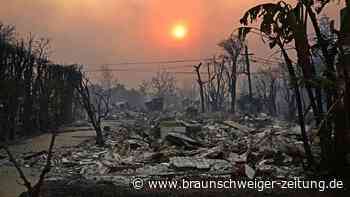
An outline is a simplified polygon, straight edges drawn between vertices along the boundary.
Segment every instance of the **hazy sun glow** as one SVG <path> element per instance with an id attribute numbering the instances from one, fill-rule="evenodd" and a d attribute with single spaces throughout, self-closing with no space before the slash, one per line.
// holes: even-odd
<path id="1" fill-rule="evenodd" d="M 187 34 L 188 30 L 186 26 L 182 24 L 179 24 L 175 25 L 172 29 L 172 36 L 175 38 L 180 40 L 185 38 Z"/>

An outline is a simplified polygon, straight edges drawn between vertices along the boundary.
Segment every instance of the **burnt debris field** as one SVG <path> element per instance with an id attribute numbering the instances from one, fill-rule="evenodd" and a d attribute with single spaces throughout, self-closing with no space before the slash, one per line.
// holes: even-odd
<path id="1" fill-rule="evenodd" d="M 0 44 L 0 197 L 64 197 L 169 196 L 349 196 L 350 150 L 350 1 L 303 0 L 244 3 L 218 1 L 217 10 L 211 12 L 212 4 L 207 2 L 201 4 L 195 0 L 183 2 L 127 1 L 98 3 L 94 1 L 55 1 L 22 6 L 37 6 L 38 13 L 28 9 L 22 10 L 21 3 L 16 0 L 7 6 L 9 11 L 35 17 L 43 7 L 52 9 L 49 15 L 56 19 L 55 28 L 49 16 L 38 24 L 30 19 L 27 25 L 0 9 Z M 232 17 L 236 22 L 231 24 L 229 37 L 219 32 L 227 32 L 226 12 L 241 15 Z M 121 16 L 117 20 L 109 12 L 111 8 L 119 9 Z M 124 31 L 117 31 L 109 26 L 112 18 Z M 113 32 L 113 42 L 99 43 Z M 46 25 L 48 31 L 41 32 L 36 25 Z M 110 63 L 110 57 L 129 60 Z M 84 24 L 88 32 L 71 26 Z M 53 35 L 53 40 L 39 37 L 49 33 Z M 201 6 L 200 13 L 193 13 L 195 6 Z M 211 26 L 202 24 L 204 15 Z M 172 15 L 182 18 L 173 23 Z M 76 62 L 81 58 L 81 63 L 68 64 L 59 62 Z M 156 59 L 155 53 L 168 59 Z M 67 23 L 60 23 L 59 17 L 65 18 Z M 153 17 L 165 11 L 164 17 Z M 210 40 L 221 40 L 213 46 Z M 76 44 L 83 49 L 70 49 Z M 83 13 L 71 14 L 79 8 Z M 139 59 L 130 60 L 130 53 Z M 103 28 L 97 34 L 95 26 Z M 27 28 L 39 34 L 27 33 Z M 194 54 L 203 58 L 188 58 Z M 107 61 L 99 64 L 89 62 Z M 84 23 L 79 22 L 84 17 Z"/>

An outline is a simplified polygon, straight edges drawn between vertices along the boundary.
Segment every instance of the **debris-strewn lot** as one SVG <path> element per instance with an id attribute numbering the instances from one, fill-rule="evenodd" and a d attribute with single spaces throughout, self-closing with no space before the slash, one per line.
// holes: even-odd
<path id="1" fill-rule="evenodd" d="M 264 177 L 270 179 L 292 179 L 296 177 L 305 177 L 308 173 L 303 169 L 304 157 L 304 152 L 299 129 L 297 125 L 273 119 L 263 114 L 256 117 L 243 116 L 234 118 L 227 118 L 219 114 L 196 117 L 191 120 L 187 117 L 180 114 L 169 116 L 157 114 L 153 115 L 133 112 L 116 114 L 113 118 L 104 122 L 104 131 L 106 142 L 106 147 L 97 147 L 94 140 L 88 140 L 78 146 L 57 148 L 54 152 L 53 167 L 48 180 L 52 181 L 74 179 L 89 181 L 107 181 L 120 186 L 130 186 L 130 181 L 136 177 L 147 180 L 151 179 L 168 178 L 194 177 L 206 179 L 211 177 L 222 178 L 251 179 L 258 177 Z M 46 151 L 34 153 L 27 153 L 18 158 L 22 166 L 28 168 L 41 168 L 45 165 Z M 79 123 L 71 126 L 76 127 L 85 126 L 89 123 Z M 3 156 L 1 165 L 10 165 Z M 317 138 L 310 136 L 316 144 Z"/>

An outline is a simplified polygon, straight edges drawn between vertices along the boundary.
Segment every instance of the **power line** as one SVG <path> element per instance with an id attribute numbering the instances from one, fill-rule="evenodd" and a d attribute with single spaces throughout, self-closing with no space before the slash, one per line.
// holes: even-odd
<path id="1" fill-rule="evenodd" d="M 204 58 L 200 59 L 185 59 L 171 60 L 153 61 L 140 61 L 128 62 L 110 63 L 106 63 L 96 64 L 98 63 L 92 64 L 86 64 L 89 65 L 103 65 L 110 66 L 127 65 L 140 65 L 157 64 L 167 64 L 182 63 L 191 62 L 208 61 L 214 59 L 212 58 Z"/>
<path id="2" fill-rule="evenodd" d="M 144 68 L 146 69 L 138 68 L 122 68 L 102 69 L 90 69 L 84 71 L 86 72 L 95 72 L 112 71 L 131 71 L 148 72 L 153 72 L 157 70 L 163 69 L 168 70 L 186 68 L 193 68 L 194 64 L 189 64 L 187 65 L 166 66 L 163 66 L 159 68 Z"/>
<path id="3" fill-rule="evenodd" d="M 179 63 L 194 62 L 209 61 L 214 59 L 212 58 L 204 58 L 202 59 L 195 59 L 181 60 L 177 60 L 159 61 L 149 61 L 141 62 L 143 61 L 133 62 L 123 62 L 119 63 L 97 64 L 86 64 L 89 65 L 104 65 L 109 66 L 128 65 L 146 65 L 155 64 L 153 65 L 160 64 L 172 64 Z M 267 62 L 276 63 L 280 63 L 280 62 L 269 59 L 264 58 L 260 57 L 254 55 L 254 56 L 250 57 L 253 59 L 257 59 L 264 60 Z M 168 67 L 164 66 L 163 67 L 163 68 L 167 68 L 186 67 L 191 67 L 195 65 L 189 64 L 187 65 L 176 65 Z"/>
<path id="4" fill-rule="evenodd" d="M 160 69 L 170 70 L 174 70 L 182 68 L 191 68 L 196 64 L 187 64 L 183 65 L 164 65 L 159 68 L 126 68 L 96 69 L 89 69 L 83 70 L 88 73 L 99 72 L 109 71 L 114 72 L 145 72 L 143 73 L 151 72 L 155 72 Z M 109 65 L 113 66 L 124 65 L 139 65 L 160 64 L 172 64 L 179 63 L 194 62 L 209 61 L 214 59 L 212 58 L 205 58 L 201 59 L 184 59 L 180 60 L 148 61 L 144 61 L 124 62 L 120 63 L 100 64 L 101 65 Z M 281 62 L 261 57 L 255 56 L 252 55 L 251 60 L 256 63 L 271 64 L 280 64 Z M 195 74 L 191 71 L 173 71 L 170 73 L 179 74 Z M 90 65 L 94 65 L 95 64 L 90 64 Z M 207 73 L 202 73 L 205 74 Z"/>
<path id="5" fill-rule="evenodd" d="M 153 73 L 156 71 L 152 70 L 144 70 L 128 69 L 98 69 L 94 70 L 90 70 L 84 71 L 88 73 L 101 72 L 107 71 L 114 72 L 125 72 L 142 73 Z M 185 74 L 194 75 L 195 73 L 191 71 L 169 71 L 169 73 L 176 74 Z M 205 75 L 208 73 L 203 72 L 201 74 Z"/>

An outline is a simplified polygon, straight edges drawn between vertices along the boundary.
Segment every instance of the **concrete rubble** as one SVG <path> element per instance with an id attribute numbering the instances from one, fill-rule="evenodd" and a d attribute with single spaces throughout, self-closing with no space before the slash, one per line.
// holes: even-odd
<path id="1" fill-rule="evenodd" d="M 209 175 L 213 174 L 234 177 L 244 177 L 250 179 L 260 176 L 265 176 L 271 178 L 289 178 L 297 176 L 303 176 L 303 168 L 304 152 L 300 136 L 296 130 L 291 130 L 295 125 L 265 116 L 253 117 L 243 116 L 235 119 L 209 118 L 203 118 L 199 116 L 192 120 L 179 116 L 162 118 L 159 114 L 153 116 L 142 113 L 131 112 L 127 113 L 116 114 L 113 119 L 104 122 L 106 147 L 98 147 L 94 145 L 94 140 L 89 140 L 75 147 L 65 147 L 54 150 L 53 168 L 50 174 L 50 178 L 63 178 L 67 176 L 77 176 L 89 179 L 96 179 L 96 177 L 124 177 L 143 176 L 148 177 L 153 176 L 196 173 Z M 45 163 L 46 152 L 40 153 L 27 153 L 18 158 L 22 166 L 30 168 L 42 168 Z M 1 165 L 12 165 L 8 162 L 3 162 L 7 158 L 1 155 Z"/>

